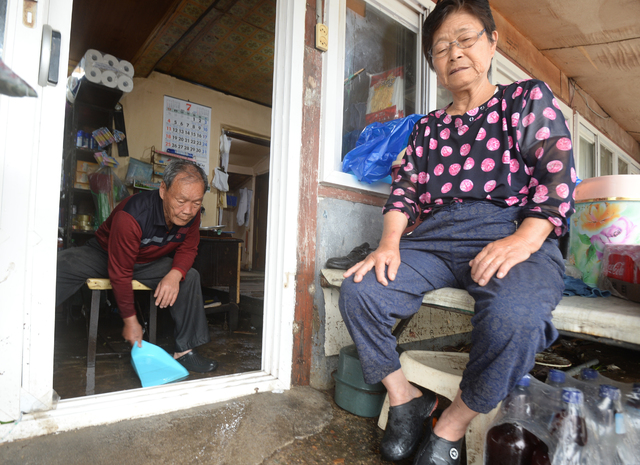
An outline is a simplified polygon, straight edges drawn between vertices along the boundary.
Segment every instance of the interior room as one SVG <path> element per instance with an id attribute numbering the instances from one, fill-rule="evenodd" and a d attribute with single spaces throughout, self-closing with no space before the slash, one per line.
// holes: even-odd
<path id="1" fill-rule="evenodd" d="M 58 249 L 80 246 L 88 241 L 111 210 L 124 196 L 159 187 L 165 165 L 172 159 L 187 158 L 202 166 L 209 177 L 210 188 L 203 198 L 200 247 L 193 267 L 200 272 L 211 343 L 200 346 L 199 353 L 220 363 L 216 371 L 204 374 L 190 373 L 189 380 L 261 370 L 263 311 L 268 200 L 276 0 L 170 0 L 131 2 L 120 0 L 106 4 L 97 0 L 74 1 L 72 22 L 61 186 Z M 53 387 L 62 399 L 141 388 L 140 380 L 130 361 L 130 346 L 122 337 L 122 322 L 112 290 L 92 291 L 86 286 L 56 310 Z M 157 322 L 150 309 L 150 291 L 135 292 L 138 319 L 145 330 L 145 339 L 154 338 L 157 345 L 172 354 L 174 349 L 174 325 L 167 309 L 157 309 Z M 95 369 L 89 370 L 91 304 L 99 305 Z"/>

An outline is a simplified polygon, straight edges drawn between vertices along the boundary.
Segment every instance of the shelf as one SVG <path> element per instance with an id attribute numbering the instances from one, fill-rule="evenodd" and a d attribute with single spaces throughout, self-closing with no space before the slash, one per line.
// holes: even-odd
<path id="1" fill-rule="evenodd" d="M 95 231 L 91 230 L 73 230 L 72 228 L 71 233 L 71 235 L 91 235 L 91 236 L 95 235 Z"/>
<path id="2" fill-rule="evenodd" d="M 102 85 L 93 83 L 85 79 L 81 82 L 75 101 L 98 108 L 104 108 L 112 110 L 119 101 L 123 94 L 122 90 L 109 88 Z"/>
<path id="3" fill-rule="evenodd" d="M 86 189 L 76 188 L 74 187 L 70 189 L 72 190 L 74 194 L 78 195 L 88 195 L 92 194 L 92 191 L 90 189 Z"/>

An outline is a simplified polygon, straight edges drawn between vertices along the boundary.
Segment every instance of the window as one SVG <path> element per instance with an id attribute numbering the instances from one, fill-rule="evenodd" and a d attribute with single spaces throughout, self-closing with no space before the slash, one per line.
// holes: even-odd
<path id="1" fill-rule="evenodd" d="M 343 114 L 342 125 L 342 160 L 347 152 L 355 148 L 358 137 L 365 126 L 374 122 L 384 122 L 403 117 L 416 112 L 417 44 L 418 34 L 391 18 L 375 7 L 363 2 L 347 2 L 346 17 Z"/>
<path id="2" fill-rule="evenodd" d="M 415 1 L 397 0 L 325 0 L 325 12 L 324 21 L 329 29 L 329 50 L 324 54 L 322 103 L 323 123 L 321 141 L 322 158 L 320 175 L 322 183 L 388 194 L 390 184 L 383 182 L 371 184 L 359 182 L 353 175 L 342 172 L 342 161 L 346 153 L 354 147 L 360 133 L 365 126 L 375 121 L 386 121 L 414 113 L 426 113 L 428 94 L 426 90 L 432 75 L 427 72 L 421 45 L 420 30 L 426 9 Z"/>
<path id="3" fill-rule="evenodd" d="M 576 119 L 576 125 L 579 129 L 578 131 L 579 135 L 577 143 L 577 148 L 574 143 L 574 154 L 576 157 L 577 172 L 580 179 L 586 179 L 594 177 L 618 174 L 636 174 L 640 173 L 640 164 L 631 159 L 593 126 L 585 121 L 579 114 Z"/>

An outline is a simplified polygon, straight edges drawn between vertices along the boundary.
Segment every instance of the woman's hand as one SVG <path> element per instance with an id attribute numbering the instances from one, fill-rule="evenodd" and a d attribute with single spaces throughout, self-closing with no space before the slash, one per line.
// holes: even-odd
<path id="1" fill-rule="evenodd" d="M 358 283 L 362 281 L 364 275 L 374 268 L 377 280 L 386 287 L 388 285 L 387 276 L 389 280 L 394 281 L 396 276 L 398 268 L 400 264 L 400 254 L 398 244 L 394 246 L 393 244 L 385 245 L 381 242 L 379 247 L 365 259 L 352 267 L 344 273 L 345 279 L 355 273 L 354 282 Z M 388 265 L 388 271 L 386 268 Z"/>
<path id="2" fill-rule="evenodd" d="M 514 234 L 488 244 L 474 259 L 470 261 L 472 279 L 481 286 L 485 286 L 494 275 L 500 279 L 507 275 L 512 267 L 526 260 L 541 247 L 545 240 L 553 229 L 552 223 L 545 219 L 529 217 L 525 219 L 520 227 Z"/>
<path id="3" fill-rule="evenodd" d="M 390 281 L 394 281 L 401 261 L 399 249 L 400 238 L 408 223 L 406 216 L 402 213 L 397 211 L 390 211 L 384 215 L 384 224 L 382 236 L 377 250 L 372 253 L 364 260 L 355 265 L 345 272 L 343 276 L 347 278 L 355 273 L 354 282 L 358 283 L 362 281 L 364 275 L 374 268 L 378 282 L 386 286 L 388 285 L 387 276 Z"/>

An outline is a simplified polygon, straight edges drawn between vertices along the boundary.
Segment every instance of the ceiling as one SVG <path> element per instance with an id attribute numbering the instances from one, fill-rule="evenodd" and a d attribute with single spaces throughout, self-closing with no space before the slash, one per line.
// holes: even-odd
<path id="1" fill-rule="evenodd" d="M 88 48 L 93 48 L 133 62 L 137 77 L 146 77 L 154 70 L 268 106 L 272 104 L 272 89 L 276 0 L 110 0 L 75 0 L 71 36 L 70 67 L 74 66 Z M 567 76 L 575 81 L 577 88 L 595 99 L 600 107 L 593 109 L 602 116 L 611 118 L 640 143 L 640 2 L 636 0 L 491 0 L 491 5 Z"/>

